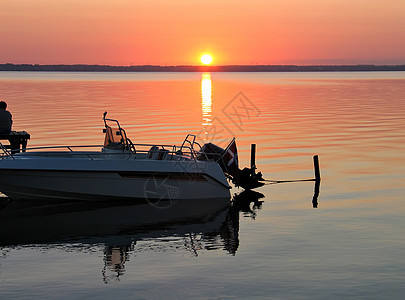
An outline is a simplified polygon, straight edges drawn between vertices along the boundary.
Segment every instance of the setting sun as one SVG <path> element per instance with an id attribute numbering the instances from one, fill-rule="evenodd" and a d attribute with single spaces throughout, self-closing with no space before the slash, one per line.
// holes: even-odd
<path id="1" fill-rule="evenodd" d="M 210 64 L 212 62 L 212 58 L 211 55 L 207 54 L 204 54 L 201 58 L 201 62 L 206 65 Z"/>

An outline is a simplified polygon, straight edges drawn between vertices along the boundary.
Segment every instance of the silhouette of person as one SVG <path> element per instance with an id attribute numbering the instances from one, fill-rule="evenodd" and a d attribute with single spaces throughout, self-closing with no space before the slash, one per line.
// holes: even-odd
<path id="1" fill-rule="evenodd" d="M 11 131 L 13 121 L 12 120 L 12 116 L 10 112 L 6 110 L 7 106 L 6 102 L 2 101 L 0 101 L 0 134 L 9 134 Z"/>

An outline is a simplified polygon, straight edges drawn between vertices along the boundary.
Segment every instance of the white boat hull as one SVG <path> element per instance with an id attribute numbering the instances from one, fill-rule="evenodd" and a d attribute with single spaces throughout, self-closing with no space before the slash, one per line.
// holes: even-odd
<path id="1" fill-rule="evenodd" d="M 47 157 L 43 155 L 34 156 L 21 154 L 15 155 L 13 159 L 3 159 L 0 164 L 0 191 L 4 194 L 13 199 L 46 198 L 90 200 L 123 199 L 146 200 L 157 205 L 162 200 L 175 201 L 179 199 L 204 199 L 230 197 L 230 189 L 223 173 L 217 163 L 206 161 L 183 161 L 135 159 L 90 159 L 91 154 L 85 155 L 81 158 L 57 157 Z"/>

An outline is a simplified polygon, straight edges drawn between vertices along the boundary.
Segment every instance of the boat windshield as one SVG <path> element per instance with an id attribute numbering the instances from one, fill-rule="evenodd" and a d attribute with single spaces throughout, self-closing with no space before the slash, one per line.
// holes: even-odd
<path id="1" fill-rule="evenodd" d="M 121 130 L 118 128 L 113 128 L 107 125 L 106 124 L 105 133 L 104 148 L 115 149 L 124 149 L 126 144 L 125 135 L 123 135 Z"/>

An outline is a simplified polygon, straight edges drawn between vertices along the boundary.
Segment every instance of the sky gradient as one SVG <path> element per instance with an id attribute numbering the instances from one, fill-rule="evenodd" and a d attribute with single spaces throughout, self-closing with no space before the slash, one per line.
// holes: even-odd
<path id="1" fill-rule="evenodd" d="M 0 0 L 0 63 L 31 64 L 64 64 L 155 65 L 201 65 L 200 58 L 206 52 L 213 56 L 213 65 L 255 64 L 405 64 L 405 0 L 251 0 L 247 1 L 205 0 L 169 0 L 114 0 Z"/>

